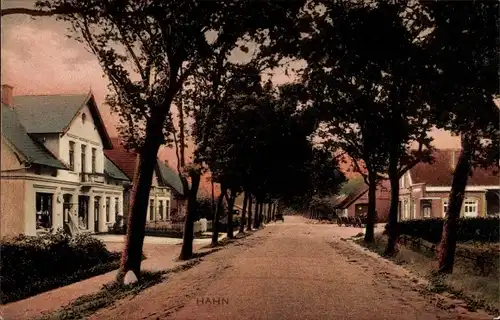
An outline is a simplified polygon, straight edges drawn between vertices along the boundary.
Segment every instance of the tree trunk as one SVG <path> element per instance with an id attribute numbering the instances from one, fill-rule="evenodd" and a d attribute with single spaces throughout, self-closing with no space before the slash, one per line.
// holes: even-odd
<path id="1" fill-rule="evenodd" d="M 188 192 L 188 196 L 187 211 L 185 219 L 183 237 L 183 241 L 181 251 L 179 258 L 181 260 L 186 260 L 190 259 L 193 255 L 194 226 L 195 219 L 197 215 L 197 194 L 199 187 L 201 176 L 199 173 L 191 173 L 191 187 Z M 183 184 L 187 185 L 187 180 Z"/>
<path id="2" fill-rule="evenodd" d="M 229 209 L 227 223 L 227 238 L 230 239 L 234 238 L 233 227 L 233 210 L 235 199 L 236 192 L 231 191 L 231 195 L 229 198 L 228 205 Z"/>
<path id="3" fill-rule="evenodd" d="M 263 213 L 264 203 L 261 202 L 259 208 L 259 213 L 257 221 L 257 228 L 261 228 L 260 227 L 263 221 Z"/>
<path id="4" fill-rule="evenodd" d="M 276 203 L 274 203 L 272 208 L 271 221 L 274 221 L 275 220 L 275 216 L 276 208 L 277 207 Z"/>
<path id="5" fill-rule="evenodd" d="M 374 241 L 374 228 L 376 213 L 376 191 L 377 185 L 376 180 L 374 177 L 375 174 L 370 174 L 369 179 L 370 185 L 369 183 L 368 198 L 369 202 L 368 204 L 368 208 L 366 228 L 364 240 L 366 242 L 370 242 L 370 243 Z"/>
<path id="6" fill-rule="evenodd" d="M 221 194 L 220 194 L 218 199 L 217 206 L 212 223 L 212 239 L 211 243 L 212 247 L 216 247 L 218 244 L 219 233 L 218 228 L 220 220 L 219 219 L 223 209 L 223 201 L 224 195 L 227 191 L 226 189 L 221 186 Z"/>
<path id="7" fill-rule="evenodd" d="M 449 198 L 449 203 L 445 218 L 441 239 L 438 252 L 438 259 L 439 263 L 438 268 L 438 272 L 441 273 L 451 274 L 453 270 L 455 256 L 457 235 L 458 221 L 463 203 L 465 190 L 470 170 L 471 170 L 471 157 L 472 153 L 468 144 L 464 138 L 462 138 L 462 148 L 453 176 L 452 186 Z"/>
<path id="8" fill-rule="evenodd" d="M 268 203 L 267 221 L 269 223 L 271 220 L 271 216 L 273 204 L 272 203 Z"/>
<path id="9" fill-rule="evenodd" d="M 260 203 L 256 198 L 255 210 L 254 214 L 253 229 L 257 229 L 258 228 L 259 212 Z"/>
<path id="10" fill-rule="evenodd" d="M 133 271 L 138 279 L 140 276 L 140 269 L 142 258 L 142 251 L 145 233 L 145 227 L 147 210 L 149 203 L 149 196 L 154 169 L 157 164 L 157 156 L 159 145 L 152 143 L 147 143 L 147 145 L 140 154 L 136 166 L 136 170 L 130 197 L 130 202 L 128 216 L 127 231 L 125 243 L 121 259 L 120 268 L 117 277 L 117 281 L 121 283 L 125 275 L 129 271 Z"/>
<path id="11" fill-rule="evenodd" d="M 215 201 L 214 184 L 213 180 L 211 180 L 211 195 L 212 199 L 211 197 L 212 203 L 212 212 L 215 212 L 216 208 Z"/>
<path id="12" fill-rule="evenodd" d="M 253 201 L 252 196 L 250 193 L 248 197 L 249 201 L 248 213 L 247 226 L 247 231 L 251 231 L 252 229 L 252 213 L 253 215 L 252 208 L 252 203 Z"/>
<path id="13" fill-rule="evenodd" d="M 391 190 L 391 195 L 390 210 L 388 220 L 388 240 L 387 245 L 385 249 L 384 255 L 391 257 L 396 253 L 396 243 L 399 236 L 398 227 L 398 217 L 399 195 L 399 177 L 396 159 L 391 159 L 389 166 L 389 175 Z"/>
<path id="14" fill-rule="evenodd" d="M 246 213 L 249 197 L 247 192 L 244 193 L 244 198 L 242 211 L 240 224 L 239 228 L 239 232 L 242 233 L 244 232 L 245 222 Z"/>

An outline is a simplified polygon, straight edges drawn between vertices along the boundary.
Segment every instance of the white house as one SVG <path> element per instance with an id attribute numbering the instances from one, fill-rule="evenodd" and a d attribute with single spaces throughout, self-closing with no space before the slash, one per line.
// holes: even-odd
<path id="1" fill-rule="evenodd" d="M 123 183 L 130 179 L 105 156 L 104 151 L 114 148 L 109 137 L 92 93 L 77 95 L 54 95 L 12 96 L 13 88 L 7 85 L 2 85 L 2 127 L 0 217 L 1 228 L 0 237 L 20 234 L 35 235 L 40 232 L 58 228 L 83 230 L 93 232 L 104 232 L 115 222 L 117 215 L 123 215 Z"/>

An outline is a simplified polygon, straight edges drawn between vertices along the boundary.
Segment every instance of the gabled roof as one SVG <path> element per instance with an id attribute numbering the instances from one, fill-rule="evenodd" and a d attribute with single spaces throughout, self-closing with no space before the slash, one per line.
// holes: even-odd
<path id="1" fill-rule="evenodd" d="M 68 169 L 65 165 L 54 156 L 47 148 L 30 137 L 26 130 L 20 121 L 18 115 L 15 110 L 10 107 L 5 105 L 2 102 L 1 107 L 1 124 L 2 134 L 28 162 L 60 169 Z"/>
<path id="2" fill-rule="evenodd" d="M 434 163 L 419 163 L 409 170 L 413 184 L 424 183 L 428 186 L 451 186 L 454 171 L 452 165 L 453 156 L 457 162 L 461 150 L 453 149 L 440 149 L 433 152 L 434 159 Z M 473 170 L 472 175 L 468 179 L 467 186 L 490 186 L 499 184 L 498 165 L 497 166 L 489 169 L 477 168 Z"/>
<path id="3" fill-rule="evenodd" d="M 121 170 L 106 156 L 105 155 L 104 169 L 104 173 L 111 177 L 111 178 L 119 180 L 130 181 L 130 180 L 125 174 L 122 170 Z"/>
<path id="4" fill-rule="evenodd" d="M 343 184 L 339 192 L 339 196 L 336 198 L 335 205 L 338 208 L 346 208 L 355 201 L 368 191 L 368 186 L 366 186 L 362 177 L 359 176 L 349 180 Z"/>
<path id="5" fill-rule="evenodd" d="M 13 101 L 14 107 L 19 116 L 19 118 L 28 133 L 65 133 L 69 128 L 72 121 L 83 107 L 88 106 L 98 131 L 101 137 L 105 149 L 112 149 L 112 144 L 97 106 L 93 94 L 90 92 L 86 94 L 66 95 L 38 95 L 14 96 Z"/>
<path id="6" fill-rule="evenodd" d="M 104 151 L 106 156 L 132 181 L 134 177 L 136 167 L 138 159 L 138 156 L 136 152 L 126 150 L 121 144 L 121 140 L 114 136 L 111 140 L 113 145 L 113 149 Z"/>
<path id="7" fill-rule="evenodd" d="M 131 150 L 126 150 L 124 146 L 121 144 L 121 140 L 118 136 L 111 139 L 114 148 L 110 150 L 105 150 L 106 155 L 129 179 L 131 181 L 133 180 L 138 160 L 138 154 Z M 181 181 L 177 173 L 161 161 L 157 160 L 157 168 L 158 178 L 161 179 L 161 182 L 169 186 L 177 193 L 184 196 L 184 193 Z"/>
<path id="8" fill-rule="evenodd" d="M 185 194 L 183 186 L 180 178 L 179 177 L 178 173 L 176 172 L 163 162 L 159 160 L 158 161 L 158 166 L 161 177 L 164 183 L 172 187 L 178 194 L 183 195 Z"/>

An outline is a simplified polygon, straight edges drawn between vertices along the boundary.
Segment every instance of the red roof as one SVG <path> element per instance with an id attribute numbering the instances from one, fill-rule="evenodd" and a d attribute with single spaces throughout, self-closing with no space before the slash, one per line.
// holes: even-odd
<path id="1" fill-rule="evenodd" d="M 106 156 L 113 162 L 126 174 L 128 178 L 132 180 L 134 177 L 135 172 L 137 163 L 137 153 L 132 151 L 128 151 L 122 146 L 120 138 L 116 137 L 112 137 L 111 140 L 113 145 L 113 149 L 109 150 L 104 150 Z"/>
<path id="2" fill-rule="evenodd" d="M 451 186 L 453 177 L 453 170 L 452 161 L 457 161 L 461 150 L 453 149 L 443 149 L 434 151 L 434 163 L 420 163 L 413 167 L 410 171 L 411 178 L 413 183 L 425 183 L 429 186 Z M 467 185 L 472 186 L 495 186 L 499 184 L 498 166 L 486 169 L 479 168 L 473 169 L 473 175 L 469 177 Z"/>

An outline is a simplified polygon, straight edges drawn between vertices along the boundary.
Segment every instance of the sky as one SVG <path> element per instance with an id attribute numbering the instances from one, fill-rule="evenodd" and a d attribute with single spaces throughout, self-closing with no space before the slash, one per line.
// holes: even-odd
<path id="1" fill-rule="evenodd" d="M 117 117 L 111 114 L 109 108 L 104 103 L 104 98 L 109 92 L 107 87 L 108 83 L 95 57 L 87 51 L 84 45 L 74 40 L 66 38 L 68 23 L 56 21 L 55 17 L 37 17 L 36 20 L 26 15 L 10 15 L 2 18 L 1 39 L 1 84 L 8 84 L 14 87 L 14 95 L 87 93 L 91 89 L 95 97 L 110 135 L 116 136 Z M 435 139 L 435 145 L 439 148 L 450 148 L 459 147 L 459 139 L 439 130 L 435 130 L 431 133 Z M 33 8 L 34 0 L 2 0 L 2 8 L 17 7 Z M 167 161 L 175 168 L 177 162 L 174 150 L 164 148 L 160 152 L 159 157 Z M 277 84 L 291 81 L 282 70 L 278 70 L 273 77 L 273 82 Z M 237 55 L 232 58 L 237 61 L 244 58 Z"/>

